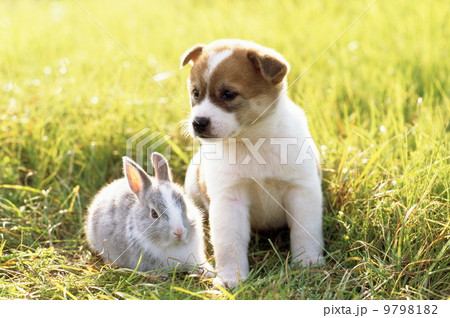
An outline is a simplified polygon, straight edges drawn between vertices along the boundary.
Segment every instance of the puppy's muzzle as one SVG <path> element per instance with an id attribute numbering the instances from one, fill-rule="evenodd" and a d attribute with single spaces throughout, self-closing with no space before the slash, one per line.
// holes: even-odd
<path id="1" fill-rule="evenodd" d="M 194 130 L 199 136 L 206 134 L 209 129 L 210 125 L 210 119 L 206 117 L 195 117 L 192 123 Z"/>

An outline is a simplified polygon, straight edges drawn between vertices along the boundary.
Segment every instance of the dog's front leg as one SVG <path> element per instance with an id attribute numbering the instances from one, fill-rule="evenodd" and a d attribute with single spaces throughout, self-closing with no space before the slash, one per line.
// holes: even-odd
<path id="1" fill-rule="evenodd" d="M 292 260 L 293 265 L 307 266 L 314 265 L 321 265 L 325 262 L 322 255 L 323 249 L 322 218 L 322 195 L 320 185 L 312 183 L 307 187 L 292 187 L 287 193 L 284 200 L 286 209 L 288 215 L 286 215 L 290 229 L 290 233 Z"/>
<path id="2" fill-rule="evenodd" d="M 217 276 L 214 282 L 217 285 L 232 287 L 237 285 L 246 278 L 249 272 L 248 258 L 247 254 L 250 237 L 249 205 L 247 195 L 242 191 L 236 188 L 227 192 L 222 192 L 219 196 L 215 196 L 211 199 L 209 215 L 211 240 L 214 250 L 216 264 L 215 265 Z"/>

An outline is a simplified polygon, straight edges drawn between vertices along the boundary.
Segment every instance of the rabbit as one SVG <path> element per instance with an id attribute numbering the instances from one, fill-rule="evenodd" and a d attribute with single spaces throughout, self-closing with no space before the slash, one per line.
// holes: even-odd
<path id="1" fill-rule="evenodd" d="M 161 154 L 154 152 L 151 157 L 156 177 L 151 177 L 136 163 L 128 157 L 123 157 L 124 178 L 119 179 L 104 187 L 95 197 L 88 210 L 88 216 L 85 228 L 89 245 L 92 250 L 96 252 L 107 262 L 118 266 L 137 270 L 143 272 L 161 269 L 166 272 L 170 266 L 180 265 L 182 269 L 194 269 L 198 273 L 208 277 L 215 277 L 213 267 L 207 262 L 204 252 L 204 236 L 201 213 L 193 203 L 184 193 L 183 189 L 172 181 L 171 172 L 167 161 Z"/>

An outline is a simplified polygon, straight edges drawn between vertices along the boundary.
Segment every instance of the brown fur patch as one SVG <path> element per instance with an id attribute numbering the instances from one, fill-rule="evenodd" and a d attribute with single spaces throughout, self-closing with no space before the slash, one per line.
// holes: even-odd
<path id="1" fill-rule="evenodd" d="M 247 56 L 253 63 L 255 67 L 260 71 L 262 76 L 266 79 L 270 81 L 274 84 L 280 83 L 284 78 L 287 73 L 288 69 L 287 65 L 284 61 L 274 56 L 267 54 L 261 54 L 256 51 L 250 51 Z"/>
<path id="2" fill-rule="evenodd" d="M 185 52 L 182 57 L 181 62 L 181 68 L 183 67 L 192 60 L 194 63 L 200 55 L 202 51 L 205 46 L 205 44 L 197 44 Z"/>
<path id="3" fill-rule="evenodd" d="M 208 203 L 209 205 L 210 199 L 207 193 L 207 189 L 205 180 L 205 176 L 204 171 L 201 167 L 203 166 L 199 165 L 198 168 L 197 175 L 198 173 L 198 184 L 201 195 Z"/>
<path id="4" fill-rule="evenodd" d="M 194 65 L 191 70 L 189 80 L 190 88 L 189 88 L 191 96 L 191 106 L 193 107 L 202 102 L 206 96 L 207 90 L 204 88 L 208 86 L 207 85 L 204 75 L 208 69 L 208 59 L 209 55 L 207 53 L 203 52 L 197 59 Z M 196 88 L 199 92 L 199 96 L 196 100 L 193 96 L 193 92 Z"/>

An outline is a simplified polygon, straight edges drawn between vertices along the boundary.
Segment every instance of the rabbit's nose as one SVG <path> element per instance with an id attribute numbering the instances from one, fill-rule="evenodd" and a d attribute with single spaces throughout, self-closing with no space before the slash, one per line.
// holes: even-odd
<path id="1" fill-rule="evenodd" d="M 181 240 L 182 237 L 185 231 L 181 228 L 177 228 L 173 233 L 175 236 L 177 240 Z"/>

